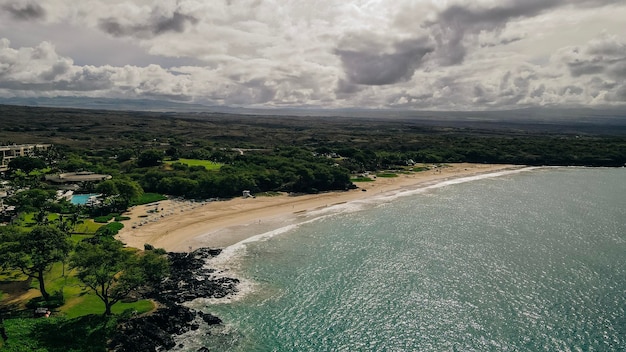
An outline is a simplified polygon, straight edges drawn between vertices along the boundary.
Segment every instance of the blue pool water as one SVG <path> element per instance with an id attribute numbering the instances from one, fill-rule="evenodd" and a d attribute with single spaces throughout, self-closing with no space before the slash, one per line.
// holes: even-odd
<path id="1" fill-rule="evenodd" d="M 70 201 L 72 204 L 79 205 L 83 205 L 87 203 L 88 199 L 92 196 L 96 196 L 99 194 L 93 194 L 89 193 L 91 194 L 77 194 L 73 195 Z"/>

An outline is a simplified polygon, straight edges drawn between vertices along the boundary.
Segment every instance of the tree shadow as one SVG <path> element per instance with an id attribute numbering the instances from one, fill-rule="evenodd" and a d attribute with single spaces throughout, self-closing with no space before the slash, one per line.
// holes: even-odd
<path id="1" fill-rule="evenodd" d="M 50 352 L 88 351 L 93 352 L 107 351 L 107 342 L 111 335 L 114 331 L 117 323 L 115 318 L 107 317 L 100 315 L 89 315 L 71 319 L 60 318 L 46 319 L 41 319 L 41 323 L 37 324 L 31 333 L 31 338 L 37 340 L 40 346 Z"/>

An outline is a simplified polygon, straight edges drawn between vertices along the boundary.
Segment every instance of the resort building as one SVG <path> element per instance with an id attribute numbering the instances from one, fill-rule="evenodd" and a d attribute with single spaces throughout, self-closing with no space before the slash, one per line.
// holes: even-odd
<path id="1" fill-rule="evenodd" d="M 56 186 L 56 188 L 66 190 L 76 190 L 88 183 L 96 183 L 107 180 L 111 179 L 113 177 L 111 175 L 103 174 L 97 174 L 92 172 L 84 171 L 82 172 L 67 173 L 57 174 L 45 175 L 45 179 L 47 182 Z"/>
<path id="2" fill-rule="evenodd" d="M 18 157 L 30 157 L 35 156 L 37 151 L 43 151 L 48 150 L 51 146 L 51 144 L 25 144 L 21 145 L 14 145 L 0 146 L 0 172 L 8 171 L 8 165 L 11 160 Z"/>

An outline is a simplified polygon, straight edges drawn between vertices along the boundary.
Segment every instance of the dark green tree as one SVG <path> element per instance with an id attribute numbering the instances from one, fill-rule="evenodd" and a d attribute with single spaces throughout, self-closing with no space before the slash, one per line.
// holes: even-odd
<path id="1" fill-rule="evenodd" d="M 165 257 L 148 252 L 144 254 L 136 254 L 125 248 L 121 242 L 114 239 L 105 237 L 94 243 L 84 241 L 78 244 L 75 251 L 70 260 L 71 267 L 77 269 L 77 277 L 101 299 L 105 306 L 104 315 L 112 315 L 112 306 L 136 290 L 163 278 L 167 272 L 168 265 Z"/>
<path id="2" fill-rule="evenodd" d="M 155 166 L 159 166 L 165 154 L 161 151 L 156 149 L 149 149 L 139 154 L 137 162 L 139 167 L 144 167 Z"/>
<path id="3" fill-rule="evenodd" d="M 46 167 L 46 163 L 42 159 L 38 158 L 30 157 L 22 156 L 24 157 L 17 157 L 13 159 L 9 162 L 8 167 L 11 170 L 20 170 L 26 173 L 30 172 L 37 169 L 42 169 Z"/>
<path id="4" fill-rule="evenodd" d="M 16 193 L 16 194 L 6 200 L 6 203 L 15 206 L 19 212 L 28 211 L 34 211 L 48 208 L 55 197 L 55 191 L 53 190 L 32 189 Z"/>
<path id="5" fill-rule="evenodd" d="M 115 180 L 115 185 L 119 193 L 119 197 L 122 201 L 124 207 L 127 207 L 131 201 L 135 200 L 142 196 L 144 192 L 140 184 L 134 181 L 130 180 L 120 179 Z"/>
<path id="6" fill-rule="evenodd" d="M 111 180 L 107 180 L 100 183 L 95 187 L 95 191 L 102 194 L 106 197 L 115 195 L 119 194 L 119 190 L 118 189 L 115 181 Z"/>
<path id="7" fill-rule="evenodd" d="M 30 232 L 23 232 L 15 229 L 10 233 L 4 232 L 0 238 L 0 265 L 5 269 L 18 270 L 29 277 L 37 280 L 39 284 L 39 288 L 44 299 L 48 300 L 50 296 L 46 290 L 44 278 L 51 268 L 53 264 L 61 261 L 68 256 L 72 246 L 66 235 L 55 227 L 49 226 L 37 226 Z"/>

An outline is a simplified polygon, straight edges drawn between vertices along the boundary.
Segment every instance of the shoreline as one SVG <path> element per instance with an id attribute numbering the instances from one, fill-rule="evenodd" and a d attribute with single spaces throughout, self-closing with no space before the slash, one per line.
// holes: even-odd
<path id="1" fill-rule="evenodd" d="M 251 198 L 240 197 L 223 201 L 199 202 L 168 200 L 134 207 L 122 215 L 132 218 L 124 222 L 125 226 L 116 237 L 128 246 L 142 249 L 146 243 L 171 252 L 186 252 L 200 247 L 225 248 L 259 235 L 281 228 L 308 214 L 355 201 L 373 199 L 382 195 L 391 195 L 402 191 L 417 190 L 433 184 L 455 179 L 524 168 L 522 165 L 457 163 L 435 168 L 425 171 L 402 174 L 392 178 L 378 178 L 371 182 L 359 182 L 354 190 L 292 196 L 286 194 Z"/>

